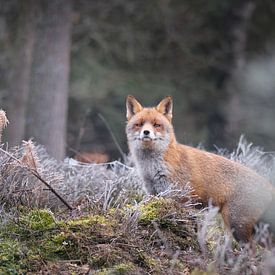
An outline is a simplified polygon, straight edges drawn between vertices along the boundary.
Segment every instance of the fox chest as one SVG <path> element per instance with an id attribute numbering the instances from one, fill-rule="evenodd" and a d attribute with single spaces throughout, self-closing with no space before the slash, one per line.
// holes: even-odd
<path id="1" fill-rule="evenodd" d="M 171 184 L 170 174 L 169 170 L 163 161 L 159 159 L 155 158 L 151 159 L 141 159 L 136 162 L 137 169 L 139 174 L 143 180 L 144 186 L 147 192 L 150 194 L 154 195 L 165 191 Z"/>

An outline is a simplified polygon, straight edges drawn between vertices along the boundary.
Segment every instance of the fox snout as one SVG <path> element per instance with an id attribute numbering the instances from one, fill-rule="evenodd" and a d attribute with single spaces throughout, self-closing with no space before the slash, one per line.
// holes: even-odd
<path id="1" fill-rule="evenodd" d="M 141 130 L 139 136 L 139 138 L 143 141 L 150 141 L 155 139 L 156 138 L 155 135 L 154 131 L 152 129 L 151 130 L 149 126 L 144 125 L 144 126 Z"/>

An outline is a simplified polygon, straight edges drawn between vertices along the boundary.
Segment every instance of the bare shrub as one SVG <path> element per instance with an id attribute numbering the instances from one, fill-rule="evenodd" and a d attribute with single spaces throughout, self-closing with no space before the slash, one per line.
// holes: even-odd
<path id="1" fill-rule="evenodd" d="M 104 164 L 83 164 L 71 159 L 67 159 L 63 162 L 59 162 L 49 156 L 42 146 L 37 146 L 30 142 L 24 142 L 22 147 L 16 147 L 9 150 L 8 154 L 1 152 L 0 159 L 1 170 L 0 197 L 0 201 L 12 205 L 21 204 L 30 206 L 34 206 L 56 208 L 62 207 L 62 203 L 45 185 L 29 172 L 28 168 L 38 172 L 43 179 L 56 190 L 71 204 L 75 204 L 87 197 L 95 202 L 100 201 L 104 201 L 102 208 L 106 211 L 113 204 L 119 205 L 130 195 L 142 196 L 143 192 L 141 187 L 141 183 L 134 169 L 117 161 Z"/>
<path id="2" fill-rule="evenodd" d="M 217 153 L 242 164 L 250 168 L 269 180 L 275 184 L 275 152 L 265 152 L 262 147 L 253 145 L 253 143 L 247 141 L 243 134 L 240 138 L 236 149 L 231 152 L 230 153 L 227 149 L 217 148 Z"/>

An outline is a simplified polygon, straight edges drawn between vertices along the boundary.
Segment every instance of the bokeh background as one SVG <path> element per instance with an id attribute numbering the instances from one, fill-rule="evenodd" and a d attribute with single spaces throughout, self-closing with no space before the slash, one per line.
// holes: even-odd
<path id="1" fill-rule="evenodd" d="M 237 142 L 241 134 L 245 134 L 248 140 L 269 150 L 275 149 L 275 0 L 211 0 L 207 1 L 165 0 L 96 0 L 92 1 L 80 0 L 0 0 L 0 107 L 6 110 L 10 123 L 4 140 L 11 146 L 20 144 L 23 139 L 33 138 L 38 143 L 44 144 L 51 155 L 58 159 L 84 152 L 103 153 L 113 160 L 122 157 L 113 139 L 127 152 L 127 145 L 124 131 L 125 123 L 125 98 L 129 93 L 135 96 L 145 105 L 154 105 L 166 95 L 172 95 L 174 99 L 174 124 L 178 141 L 196 146 L 201 143 L 209 150 L 214 150 L 215 146 L 231 149 Z"/>

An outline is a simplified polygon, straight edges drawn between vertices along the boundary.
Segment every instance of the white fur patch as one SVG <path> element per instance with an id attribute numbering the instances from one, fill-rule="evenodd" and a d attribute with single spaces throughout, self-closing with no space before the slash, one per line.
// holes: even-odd
<path id="1" fill-rule="evenodd" d="M 164 191 L 169 187 L 170 183 L 168 178 L 169 172 L 163 158 L 164 153 L 167 149 L 170 142 L 170 134 L 166 133 L 161 135 L 158 133 L 152 141 L 143 141 L 139 138 L 139 132 L 131 133 L 131 131 L 128 135 L 128 142 L 131 153 L 135 164 L 137 168 L 138 173 L 143 180 L 145 189 L 149 194 L 157 194 Z"/>

